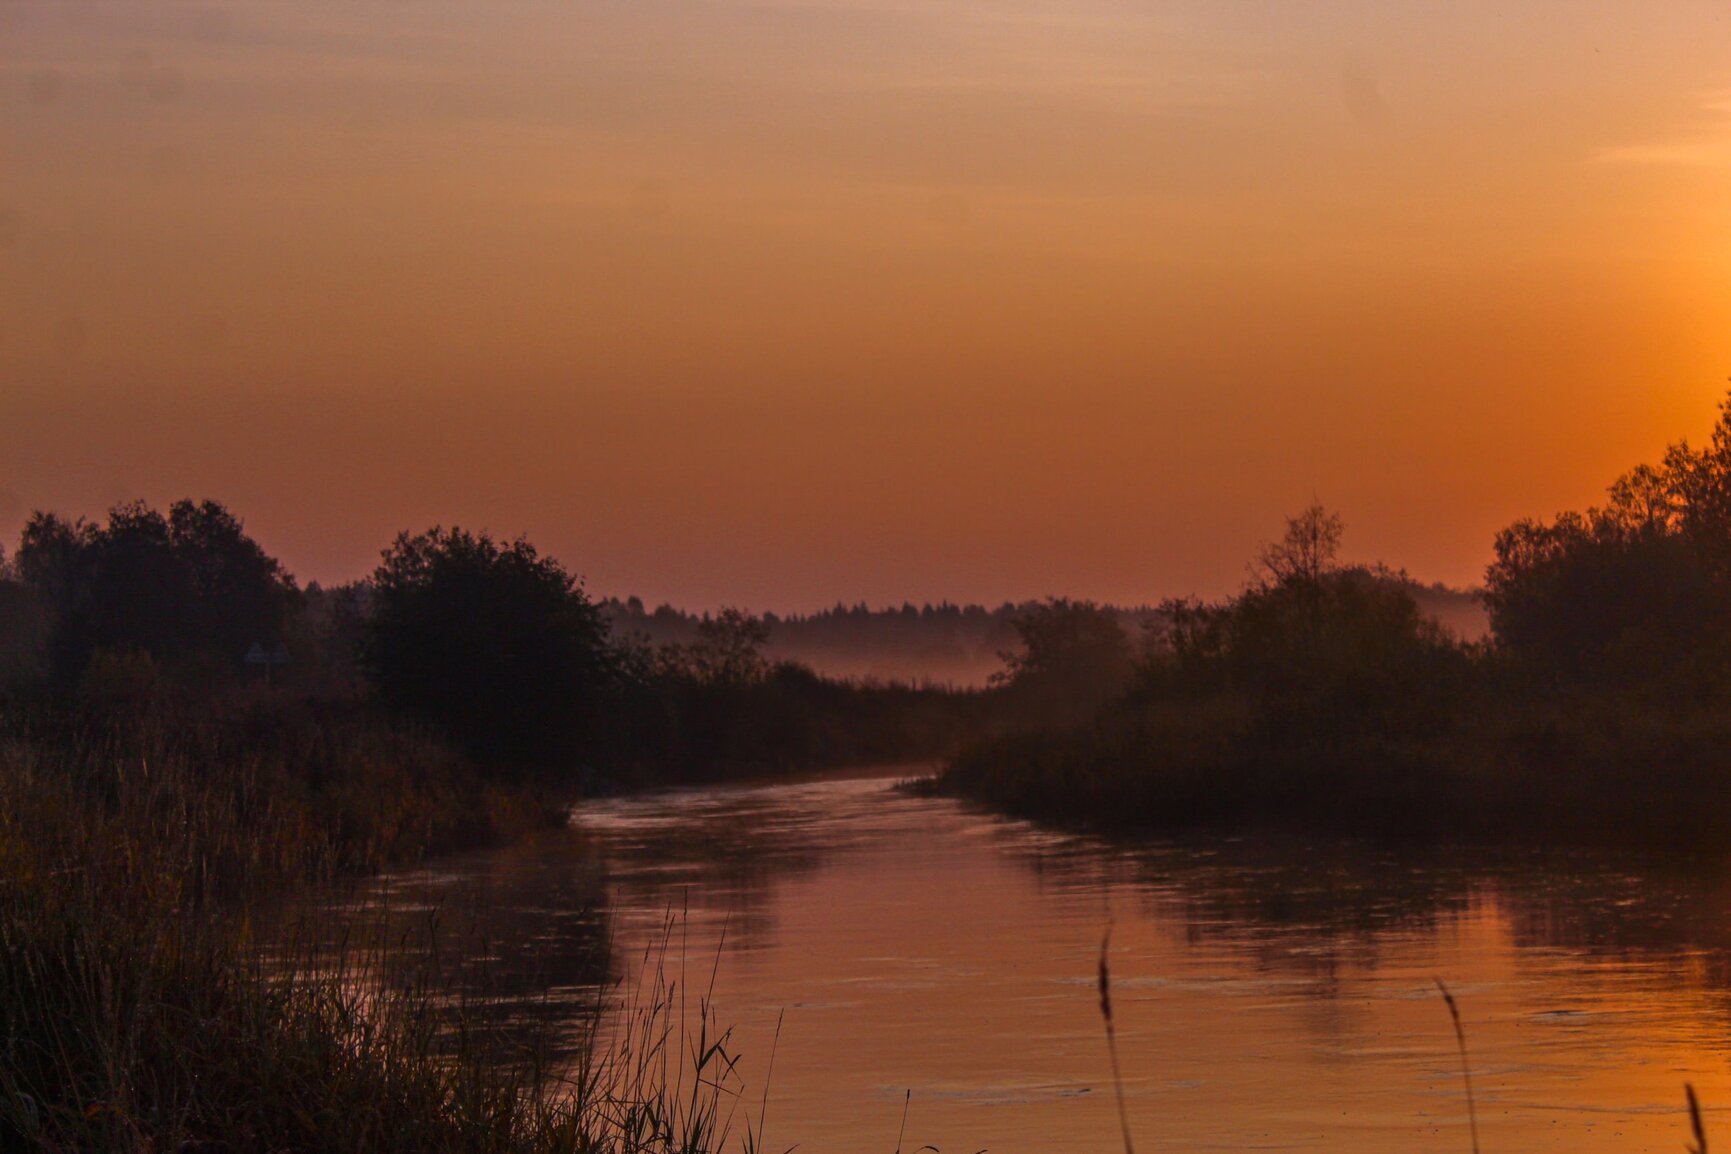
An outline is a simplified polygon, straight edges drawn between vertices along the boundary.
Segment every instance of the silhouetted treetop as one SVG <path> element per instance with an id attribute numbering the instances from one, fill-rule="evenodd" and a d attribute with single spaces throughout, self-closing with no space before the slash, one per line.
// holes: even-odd
<path id="1" fill-rule="evenodd" d="M 219 503 L 182 500 L 165 515 L 141 501 L 117 505 L 100 524 L 39 511 L 29 519 L 22 534 L 16 562 L 19 577 L 38 599 L 52 624 L 52 658 L 58 674 L 76 679 L 97 651 L 140 652 L 160 663 L 202 662 L 214 668 L 237 669 L 249 645 L 279 641 L 299 596 L 293 578 L 245 532 L 242 523 Z"/>
<path id="2" fill-rule="evenodd" d="M 437 527 L 421 534 L 403 534 L 388 548 L 372 578 L 372 610 L 363 641 L 363 663 L 387 705 L 442 727 L 478 753 L 516 759 L 579 755 L 593 725 L 597 696 L 611 683 L 617 666 L 605 620 L 566 568 L 522 538 L 501 544 L 487 533 Z"/>
<path id="3" fill-rule="evenodd" d="M 1023 698 L 1026 704 L 1052 721 L 1086 716 L 1122 690 L 1135 664 L 1133 646 L 1116 610 L 1085 600 L 1053 598 L 1025 609 L 1010 619 L 1020 645 L 1000 652 L 1005 668 L 990 680 Z"/>
<path id="4" fill-rule="evenodd" d="M 1316 582 L 1336 567 L 1340 543 L 1344 533 L 1344 521 L 1339 514 L 1330 512 L 1318 502 L 1314 502 L 1303 511 L 1287 520 L 1286 529 L 1282 539 L 1262 547 L 1252 568 L 1253 576 L 1258 584 L 1269 587 L 1298 582 Z"/>
<path id="5" fill-rule="evenodd" d="M 1522 519 L 1498 533 L 1494 559 L 1487 572 L 1486 597 L 1497 639 L 1509 652 L 1551 667 L 1560 677 L 1605 674 L 1716 681 L 1731 673 L 1731 462 L 1731 401 L 1728 397 L 1706 447 L 1696 450 L 1683 441 L 1670 446 L 1659 465 L 1641 464 L 1608 487 L 1606 504 L 1544 520 Z"/>
<path id="6" fill-rule="evenodd" d="M 772 665 L 760 652 L 771 633 L 770 623 L 739 608 L 726 607 L 713 616 L 707 614 L 696 624 L 696 639 L 688 643 L 667 646 L 663 654 L 669 670 L 710 685 L 747 686 L 760 682 L 768 676 Z"/>

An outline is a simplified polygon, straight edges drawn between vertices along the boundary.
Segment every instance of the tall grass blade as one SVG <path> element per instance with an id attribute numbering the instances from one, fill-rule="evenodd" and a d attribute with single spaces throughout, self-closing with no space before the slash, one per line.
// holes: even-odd
<path id="1" fill-rule="evenodd" d="M 1451 1017 L 1459 1052 L 1467 1103 L 1473 1154 L 1480 1154 L 1480 1146 L 1473 1086 L 1462 1020 L 1456 1000 L 1445 984 L 1438 977 L 1435 981 Z"/>
<path id="2" fill-rule="evenodd" d="M 1118 1112 L 1125 1154 L 1135 1154 L 1128 1118 L 1127 1106 L 1116 1039 L 1114 1016 L 1112 1006 L 1109 961 L 1109 947 L 1112 927 L 1109 923 L 1102 938 L 1098 964 L 1098 980 L 1099 1002 L 1107 1037 Z"/>

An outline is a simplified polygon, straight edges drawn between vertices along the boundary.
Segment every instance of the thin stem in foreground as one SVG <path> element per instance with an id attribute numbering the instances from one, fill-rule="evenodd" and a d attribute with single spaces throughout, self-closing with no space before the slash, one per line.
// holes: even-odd
<path id="1" fill-rule="evenodd" d="M 1108 957 L 1111 929 L 1109 922 L 1102 940 L 1098 966 L 1098 983 L 1101 1013 L 1105 1024 L 1117 1103 L 1125 1154 L 1135 1154 L 1128 1119 L 1126 1101 L 1116 1040 L 1115 1029 L 1110 993 L 1110 975 Z"/>
<path id="2" fill-rule="evenodd" d="M 1458 1046 L 1466 1095 L 1473 1154 L 1479 1154 L 1480 1150 L 1475 1100 L 1463 1026 L 1456 999 L 1439 977 L 1435 981 L 1450 1014 Z"/>

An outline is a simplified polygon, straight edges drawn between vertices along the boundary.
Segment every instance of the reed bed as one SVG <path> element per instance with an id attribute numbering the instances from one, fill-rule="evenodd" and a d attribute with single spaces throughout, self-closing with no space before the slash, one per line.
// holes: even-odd
<path id="1" fill-rule="evenodd" d="M 253 912 L 288 892 L 332 884 L 346 871 L 381 863 L 440 828 L 448 797 L 464 800 L 465 784 L 426 749 L 374 736 L 357 742 L 339 765 L 322 754 L 256 750 L 212 763 L 213 742 L 169 727 L 9 724 L 0 738 L 0 1150 L 215 1153 L 229 1151 L 595 1152 L 599 1154 L 706 1154 L 730 1143 L 754 1150 L 762 1135 L 733 1125 L 741 1103 L 729 1040 L 706 996 L 688 1019 L 677 983 L 662 965 L 640 977 L 627 996 L 626 1029 L 611 1043 L 586 1044 L 573 1064 L 530 1042 L 507 1060 L 432 972 L 408 966 L 385 945 L 340 954 L 267 948 Z"/>

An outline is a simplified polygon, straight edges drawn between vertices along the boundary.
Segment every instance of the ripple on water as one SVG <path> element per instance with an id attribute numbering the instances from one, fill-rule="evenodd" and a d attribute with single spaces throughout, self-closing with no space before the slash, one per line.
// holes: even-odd
<path id="1" fill-rule="evenodd" d="M 1462 1009 L 1486 1150 L 1628 1151 L 1683 1148 L 1682 1082 L 1692 1081 L 1707 1102 L 1731 1102 L 1731 914 L 1720 886 L 1618 858 L 1464 850 L 1405 855 L 1349 844 L 1199 838 L 1132 844 L 1001 820 L 959 803 L 890 792 L 898 772 L 878 777 L 696 789 L 586 803 L 573 813 L 582 854 L 533 868 L 483 856 L 386 885 L 399 908 L 446 908 L 466 893 L 504 920 L 491 975 L 570 948 L 569 935 L 604 935 L 613 976 L 629 975 L 677 922 L 673 951 L 707 983 L 725 929 L 713 994 L 749 1077 L 760 1077 L 775 1046 L 768 1143 L 848 1154 L 883 1154 L 908 1108 L 905 1149 L 1114 1152 L 1121 1149 L 1096 985 L 1101 933 L 1110 920 L 1113 1005 L 1133 1131 L 1160 1149 L 1448 1150 L 1465 1149 L 1465 1103 L 1454 1034 L 1434 981 L 1446 980 Z M 587 903 L 602 912 L 583 926 L 556 921 L 562 903 Z M 574 968 L 556 986 L 576 1014 L 585 1000 Z"/>

